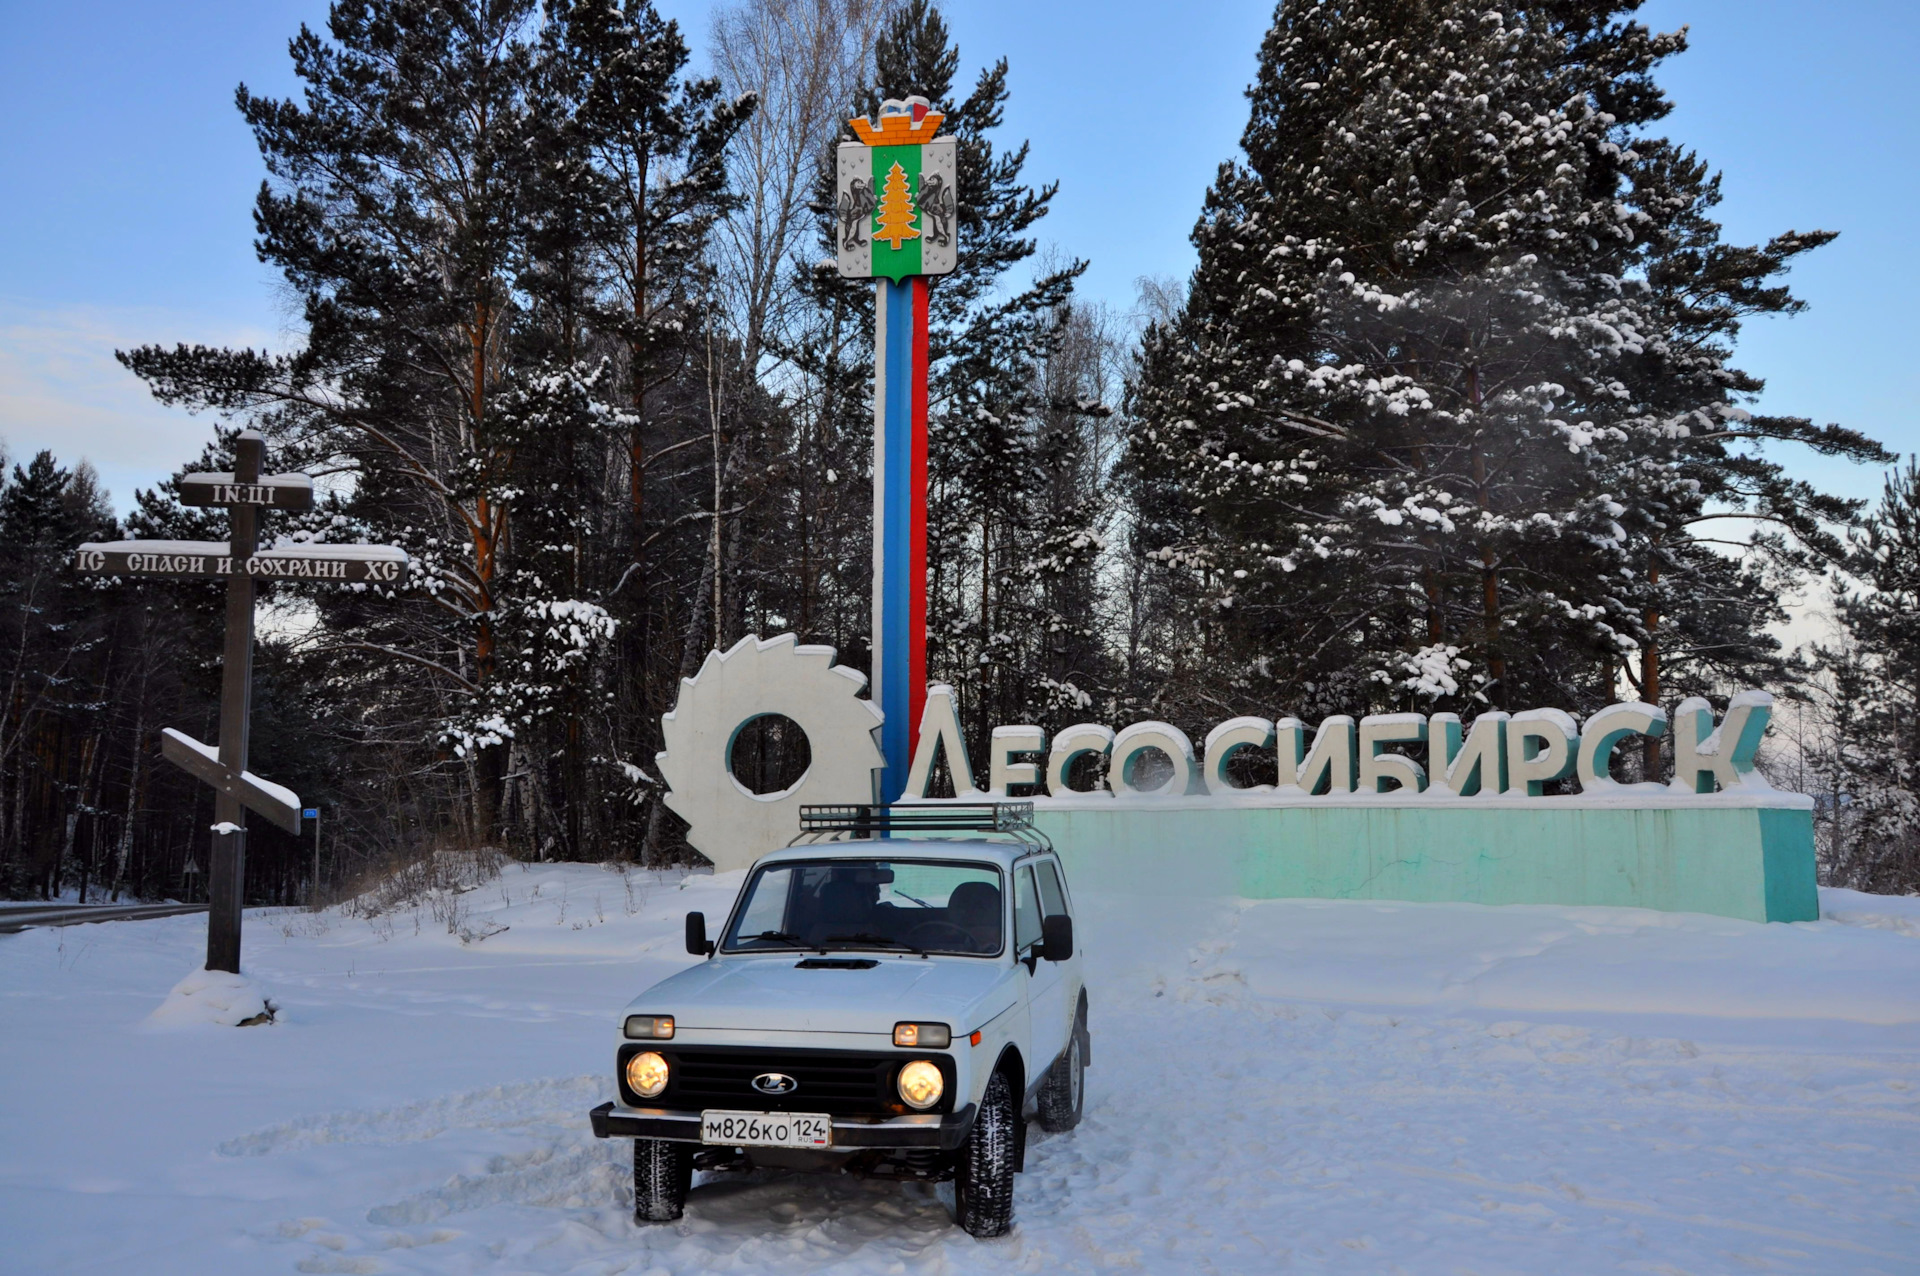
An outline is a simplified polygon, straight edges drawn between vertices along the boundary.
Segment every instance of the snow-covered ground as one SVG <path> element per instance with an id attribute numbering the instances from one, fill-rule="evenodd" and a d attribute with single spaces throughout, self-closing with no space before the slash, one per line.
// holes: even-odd
<path id="1" fill-rule="evenodd" d="M 629 1220 L 628 1144 L 593 1140 L 584 1114 L 610 1093 L 614 1015 L 630 996 L 681 965 L 680 915 L 723 912 L 739 877 L 623 875 L 593 866 L 514 867 L 463 897 L 465 944 L 428 910 L 373 920 L 268 910 L 248 914 L 247 968 L 282 1009 L 274 1026 L 159 1028 L 148 1020 L 203 953 L 202 917 L 94 925 L 0 937 L 0 1269 L 9 1272 L 634 1272 L 1422 1272 L 1908 1272 L 1920 1270 L 1920 901 L 1827 892 L 1828 921 L 1783 927 L 1633 910 L 1276 901 L 1179 904 L 1107 899 L 1078 883 L 1094 1008 L 1088 1118 L 1072 1135 L 1033 1137 L 1012 1236 L 980 1244 L 950 1227 L 946 1190 L 775 1174 L 697 1184 L 682 1225 L 639 1229 Z"/>

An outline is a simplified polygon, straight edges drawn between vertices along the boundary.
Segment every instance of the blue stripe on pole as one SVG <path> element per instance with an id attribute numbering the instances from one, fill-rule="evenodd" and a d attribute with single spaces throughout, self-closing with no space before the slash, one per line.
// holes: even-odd
<path id="1" fill-rule="evenodd" d="M 893 802 L 902 794 L 909 765 L 910 703 L 910 606 L 912 415 L 914 316 L 910 283 L 879 280 L 877 286 L 876 431 L 876 562 L 874 676 L 874 696 L 885 716 L 880 739 L 887 766 L 882 778 L 882 799 Z"/>

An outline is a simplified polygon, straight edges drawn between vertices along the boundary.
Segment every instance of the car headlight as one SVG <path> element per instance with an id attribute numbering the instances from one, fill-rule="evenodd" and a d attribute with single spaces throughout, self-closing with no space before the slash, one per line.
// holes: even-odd
<path id="1" fill-rule="evenodd" d="M 653 1016 L 631 1015 L 626 1018 L 624 1025 L 624 1035 L 629 1039 L 651 1039 L 664 1040 L 673 1039 L 675 1032 L 675 1023 L 672 1016 Z"/>
<path id="2" fill-rule="evenodd" d="M 902 1022 L 896 1024 L 893 1031 L 893 1044 L 899 1047 L 930 1049 L 946 1049 L 951 1043 L 951 1031 L 947 1024 Z"/>
<path id="3" fill-rule="evenodd" d="M 919 1110 L 927 1109 L 939 1101 L 944 1091 L 944 1080 L 938 1066 L 924 1060 L 914 1060 L 901 1069 L 897 1083 L 897 1089 L 903 1101 L 912 1108 Z"/>
<path id="4" fill-rule="evenodd" d="M 650 1051 L 634 1054 L 626 1063 L 625 1074 L 628 1087 L 636 1094 L 644 1098 L 657 1097 L 666 1087 L 669 1075 L 668 1064 L 660 1054 Z"/>

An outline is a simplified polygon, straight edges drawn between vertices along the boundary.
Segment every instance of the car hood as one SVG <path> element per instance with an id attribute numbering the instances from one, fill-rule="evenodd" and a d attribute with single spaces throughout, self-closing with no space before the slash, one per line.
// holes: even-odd
<path id="1" fill-rule="evenodd" d="M 629 1005 L 628 1012 L 672 1015 L 683 1029 L 837 1032 L 890 1034 L 896 1021 L 921 1019 L 949 1023 L 956 1035 L 971 1031 L 1014 1003 L 1016 969 L 996 962 L 882 957 L 869 969 L 799 968 L 794 953 L 773 957 L 723 957 L 704 962 L 656 984 Z"/>

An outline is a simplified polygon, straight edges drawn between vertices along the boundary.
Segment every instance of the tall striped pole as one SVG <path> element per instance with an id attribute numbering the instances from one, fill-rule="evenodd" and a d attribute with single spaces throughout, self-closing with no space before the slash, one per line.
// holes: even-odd
<path id="1" fill-rule="evenodd" d="M 926 696 L 927 567 L 928 279 L 918 275 L 899 281 L 876 279 L 876 344 L 874 493 L 872 694 L 885 716 L 880 737 L 887 766 L 878 778 L 880 801 L 897 801 L 904 789 Z"/>
<path id="2" fill-rule="evenodd" d="M 882 712 L 881 743 L 886 765 L 875 781 L 875 800 L 896 802 L 903 794 L 927 694 L 927 559 L 929 312 L 929 279 L 957 269 L 957 142 L 936 136 L 944 117 L 921 96 L 883 102 L 877 120 L 858 116 L 847 123 L 859 140 L 839 144 L 836 160 L 837 269 L 844 278 L 874 278 L 876 290 L 872 673 L 871 696 Z"/>

